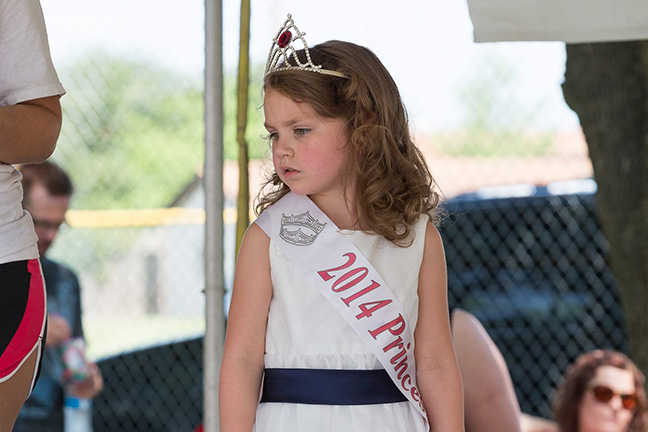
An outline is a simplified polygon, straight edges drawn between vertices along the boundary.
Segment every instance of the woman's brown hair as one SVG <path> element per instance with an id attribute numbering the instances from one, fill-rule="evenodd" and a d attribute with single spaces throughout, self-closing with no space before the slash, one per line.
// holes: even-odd
<path id="1" fill-rule="evenodd" d="M 644 386 L 645 380 L 644 376 L 630 359 L 622 353 L 609 350 L 596 350 L 581 355 L 568 369 L 564 376 L 562 384 L 557 391 L 553 406 L 554 416 L 561 432 L 578 432 L 579 426 L 578 421 L 580 405 L 584 394 L 588 386 L 595 375 L 598 368 L 604 366 L 610 366 L 629 371 L 633 374 L 637 398 L 637 404 L 626 432 L 647 432 L 648 428 L 646 416 L 647 401 Z"/>
<path id="2" fill-rule="evenodd" d="M 373 52 L 366 48 L 352 43 L 333 40 L 310 48 L 310 55 L 314 64 L 321 65 L 323 69 L 332 70 L 346 74 L 349 79 L 300 70 L 287 70 L 272 72 L 265 77 L 263 89 L 276 91 L 299 103 L 308 103 L 322 118 L 339 118 L 345 121 L 351 148 L 347 172 L 354 174 L 355 186 L 354 204 L 359 223 L 365 231 L 381 235 L 399 246 L 411 244 L 411 225 L 423 214 L 428 214 L 436 223 L 440 195 L 434 191 L 435 183 L 422 154 L 411 139 L 407 114 L 396 85 L 388 71 Z M 259 214 L 289 192 L 289 188 L 281 181 L 276 173 L 272 173 L 259 194 L 256 210 Z M 296 53 L 304 61 L 303 50 Z"/>

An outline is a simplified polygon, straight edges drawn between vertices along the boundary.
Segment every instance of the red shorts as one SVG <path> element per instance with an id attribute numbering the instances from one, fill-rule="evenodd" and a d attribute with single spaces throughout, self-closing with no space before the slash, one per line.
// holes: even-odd
<path id="1" fill-rule="evenodd" d="M 15 374 L 20 367 L 34 351 L 38 352 L 37 366 L 34 373 L 30 390 L 34 386 L 40 360 L 46 321 L 46 291 L 40 263 L 38 259 L 27 260 L 0 264 L 0 382 L 6 381 Z"/>

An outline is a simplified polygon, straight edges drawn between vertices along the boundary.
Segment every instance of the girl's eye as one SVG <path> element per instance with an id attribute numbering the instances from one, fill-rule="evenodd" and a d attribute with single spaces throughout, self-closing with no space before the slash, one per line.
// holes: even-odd
<path id="1" fill-rule="evenodd" d="M 274 132 L 267 134 L 267 139 L 272 142 L 276 141 L 278 137 L 278 133 Z"/>
<path id="2" fill-rule="evenodd" d="M 294 130 L 295 135 L 301 136 L 306 135 L 309 131 L 310 133 L 310 129 L 304 128 L 298 128 Z"/>

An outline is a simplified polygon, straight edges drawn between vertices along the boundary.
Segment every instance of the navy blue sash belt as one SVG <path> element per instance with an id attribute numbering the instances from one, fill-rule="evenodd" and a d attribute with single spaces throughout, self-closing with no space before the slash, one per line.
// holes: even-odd
<path id="1" fill-rule="evenodd" d="M 261 403 L 270 402 L 328 405 L 361 405 L 406 402 L 407 398 L 398 389 L 384 369 L 371 370 L 303 369 L 265 369 Z"/>

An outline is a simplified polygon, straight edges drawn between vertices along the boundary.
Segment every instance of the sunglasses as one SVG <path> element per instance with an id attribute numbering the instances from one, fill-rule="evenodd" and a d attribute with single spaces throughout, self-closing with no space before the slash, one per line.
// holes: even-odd
<path id="1" fill-rule="evenodd" d="M 619 396 L 621 400 L 622 405 L 623 409 L 632 410 L 636 407 L 637 402 L 637 398 L 636 393 L 630 394 L 620 394 L 609 388 L 605 386 L 600 385 L 592 388 L 592 390 L 594 397 L 598 402 L 605 403 L 609 403 L 611 399 L 615 396 Z"/>

